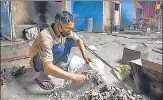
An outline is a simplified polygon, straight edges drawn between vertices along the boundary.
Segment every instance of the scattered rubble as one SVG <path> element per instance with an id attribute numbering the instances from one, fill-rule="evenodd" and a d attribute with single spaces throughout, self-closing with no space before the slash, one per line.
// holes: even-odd
<path id="1" fill-rule="evenodd" d="M 142 96 L 135 93 L 129 90 L 125 90 L 124 88 L 121 88 L 117 86 L 113 85 L 109 85 L 104 82 L 101 76 L 97 73 L 91 70 L 89 70 L 85 67 L 86 68 L 80 69 L 76 72 L 78 73 L 82 73 L 86 75 L 88 79 L 82 84 L 77 84 L 70 81 L 66 81 L 64 85 L 58 88 L 54 88 L 56 89 L 50 94 L 48 96 L 50 100 L 147 100 L 142 97 Z"/>
<path id="2" fill-rule="evenodd" d="M 5 83 L 6 80 L 11 78 L 11 76 L 17 77 L 23 75 L 26 71 L 28 69 L 25 69 L 25 66 L 19 67 L 14 67 L 16 66 L 13 67 L 8 69 L 4 69 L 0 72 L 1 76 L 1 81 L 2 85 L 1 83 L 2 86 L 4 82 Z"/>
<path id="3" fill-rule="evenodd" d="M 112 85 L 108 87 L 107 85 L 104 85 L 100 86 L 96 88 L 92 91 L 88 92 L 90 93 L 85 93 L 85 96 L 82 96 L 78 99 L 76 100 L 146 100 L 146 99 L 142 97 L 142 96 L 135 93 L 133 93 L 129 90 L 125 90 L 124 88 L 120 88 L 115 86 L 112 86 Z"/>
<path id="4" fill-rule="evenodd" d="M 95 51 L 99 50 L 93 45 L 91 45 L 87 47 L 89 48 L 94 51 Z"/>
<path id="5" fill-rule="evenodd" d="M 0 40 L 5 41 L 7 39 L 4 37 L 0 37 Z"/>
<path id="6" fill-rule="evenodd" d="M 24 29 L 23 33 L 25 38 L 28 40 L 34 40 L 37 36 L 40 31 L 37 27 L 31 27 L 33 28 Z"/>

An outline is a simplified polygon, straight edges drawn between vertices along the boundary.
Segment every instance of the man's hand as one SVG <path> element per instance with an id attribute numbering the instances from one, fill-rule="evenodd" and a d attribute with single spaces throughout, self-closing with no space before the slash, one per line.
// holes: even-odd
<path id="1" fill-rule="evenodd" d="M 86 62 L 87 63 L 91 62 L 91 59 L 87 57 L 89 56 L 85 55 L 87 54 L 83 55 L 83 58 Z"/>
<path id="2" fill-rule="evenodd" d="M 60 78 L 69 79 L 75 82 L 79 83 L 83 83 L 85 80 L 86 78 L 87 77 L 81 74 L 76 74 L 67 72 L 58 67 L 54 65 L 53 65 L 52 61 L 46 61 L 48 62 L 44 62 L 44 68 L 45 74 L 46 72 L 49 76 L 50 75 Z"/>
<path id="3" fill-rule="evenodd" d="M 73 74 L 72 79 L 74 82 L 79 83 L 83 83 L 85 80 L 86 78 L 87 77 L 81 74 Z"/>

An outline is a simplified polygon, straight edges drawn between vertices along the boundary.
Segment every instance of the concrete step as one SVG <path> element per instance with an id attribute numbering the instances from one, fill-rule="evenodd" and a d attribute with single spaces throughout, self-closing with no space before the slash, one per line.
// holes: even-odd
<path id="1" fill-rule="evenodd" d="M 23 40 L 16 42 L 2 41 L 1 42 L 1 62 L 5 62 L 12 61 L 20 59 L 28 58 L 30 56 L 28 56 L 30 48 L 32 44 L 32 41 L 29 42 Z"/>
<path id="2" fill-rule="evenodd" d="M 120 33 L 126 34 L 139 35 L 143 32 L 141 31 L 123 31 Z"/>
<path id="3" fill-rule="evenodd" d="M 3 68 L 8 68 L 6 69 L 10 68 L 15 67 L 13 66 L 18 67 L 25 66 L 25 68 L 31 68 L 29 61 L 30 61 L 30 58 L 26 58 L 26 59 L 15 60 L 6 62 L 1 62 L 1 70 L 5 69 Z"/>

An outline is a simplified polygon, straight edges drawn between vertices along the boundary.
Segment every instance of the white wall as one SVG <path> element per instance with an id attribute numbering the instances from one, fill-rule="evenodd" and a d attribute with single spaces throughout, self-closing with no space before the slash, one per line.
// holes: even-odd
<path id="1" fill-rule="evenodd" d="M 66 5 L 65 10 L 71 13 L 72 13 L 72 9 L 71 6 L 72 8 L 72 3 L 71 2 L 73 1 L 66 1 L 65 4 Z"/>
<path id="2" fill-rule="evenodd" d="M 119 6 L 119 11 L 116 11 L 115 8 L 115 2 L 104 1 L 103 6 L 104 4 L 103 9 L 103 26 L 105 31 L 106 31 L 105 27 L 110 26 L 111 20 L 112 18 L 112 23 L 115 25 L 120 25 L 120 8 Z M 120 3 L 118 0 L 116 3 Z"/>
<path id="3" fill-rule="evenodd" d="M 65 10 L 65 3 L 64 1 L 62 2 L 48 1 L 41 3 L 38 1 L 11 1 L 11 6 L 12 20 L 12 24 L 13 34 L 12 32 L 13 39 L 15 39 L 20 38 L 22 33 L 15 30 L 19 30 L 20 26 L 21 26 L 25 25 L 30 24 L 30 25 L 35 23 L 40 24 L 49 24 L 54 23 L 55 17 L 56 14 L 61 11 Z M 40 13 L 38 10 L 38 9 L 42 11 Z M 41 18 L 40 16 L 42 16 L 42 20 Z"/>
<path id="4" fill-rule="evenodd" d="M 112 13 L 111 8 L 111 2 L 105 1 L 103 1 L 103 30 L 106 31 L 107 29 L 106 30 L 107 26 L 111 25 L 110 24 L 111 16 L 111 11 Z"/>
<path id="5" fill-rule="evenodd" d="M 120 25 L 120 11 L 115 11 L 114 14 L 114 18 L 113 16 L 114 21 L 114 25 Z"/>
<path id="6" fill-rule="evenodd" d="M 17 24 L 21 24 L 25 23 L 29 21 L 28 6 L 27 1 L 11 1 L 11 7 L 12 19 L 12 23 Z"/>

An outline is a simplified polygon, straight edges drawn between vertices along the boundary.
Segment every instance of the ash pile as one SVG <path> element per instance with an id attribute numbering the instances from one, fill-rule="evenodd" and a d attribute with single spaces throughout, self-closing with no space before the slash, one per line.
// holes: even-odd
<path id="1" fill-rule="evenodd" d="M 91 70 L 87 70 L 89 69 L 84 67 L 82 68 L 78 68 L 80 69 L 76 70 L 76 73 L 85 74 L 87 78 L 87 80 L 85 80 L 85 82 L 81 84 L 75 83 L 69 80 L 65 80 L 64 85 L 61 86 L 54 89 L 54 91 L 50 94 L 48 96 L 50 100 L 77 100 L 81 97 L 85 95 L 85 93 L 86 93 L 93 90 L 97 85 L 98 83 L 102 83 L 101 82 L 97 82 L 97 77 L 98 77 L 100 76 L 96 73 L 92 73 L 94 72 Z"/>
<path id="2" fill-rule="evenodd" d="M 108 85 L 102 82 L 98 83 L 97 76 L 96 77 L 86 81 L 82 84 L 77 84 L 73 83 L 65 84 L 66 85 L 55 90 L 49 95 L 49 99 L 52 100 L 147 100 L 140 95 L 135 93 L 133 93 L 128 90 L 123 89 L 125 88 L 121 88 L 117 86 L 112 85 Z"/>
<path id="3" fill-rule="evenodd" d="M 93 90 L 86 93 L 84 94 L 86 95 L 79 97 L 81 98 L 75 99 L 73 100 L 146 100 L 146 99 L 142 97 L 142 96 L 135 93 L 128 92 L 128 91 L 123 88 L 120 88 L 116 86 L 111 85 L 108 87 L 109 86 L 102 84 L 104 85 L 100 85 Z"/>
<path id="4" fill-rule="evenodd" d="M 67 80 L 63 83 L 65 84 L 57 88 L 55 88 L 53 92 L 48 95 L 49 99 L 52 100 L 147 100 L 142 97 L 142 96 L 135 93 L 133 93 L 124 89 L 114 85 L 110 85 L 105 82 L 106 80 L 102 72 L 100 72 L 96 70 L 91 65 L 91 68 L 89 64 L 89 66 L 85 66 L 79 67 L 73 71 L 76 73 L 83 74 L 85 74 L 87 78 L 87 79 L 84 83 L 80 84 L 75 83 L 71 81 Z"/>

